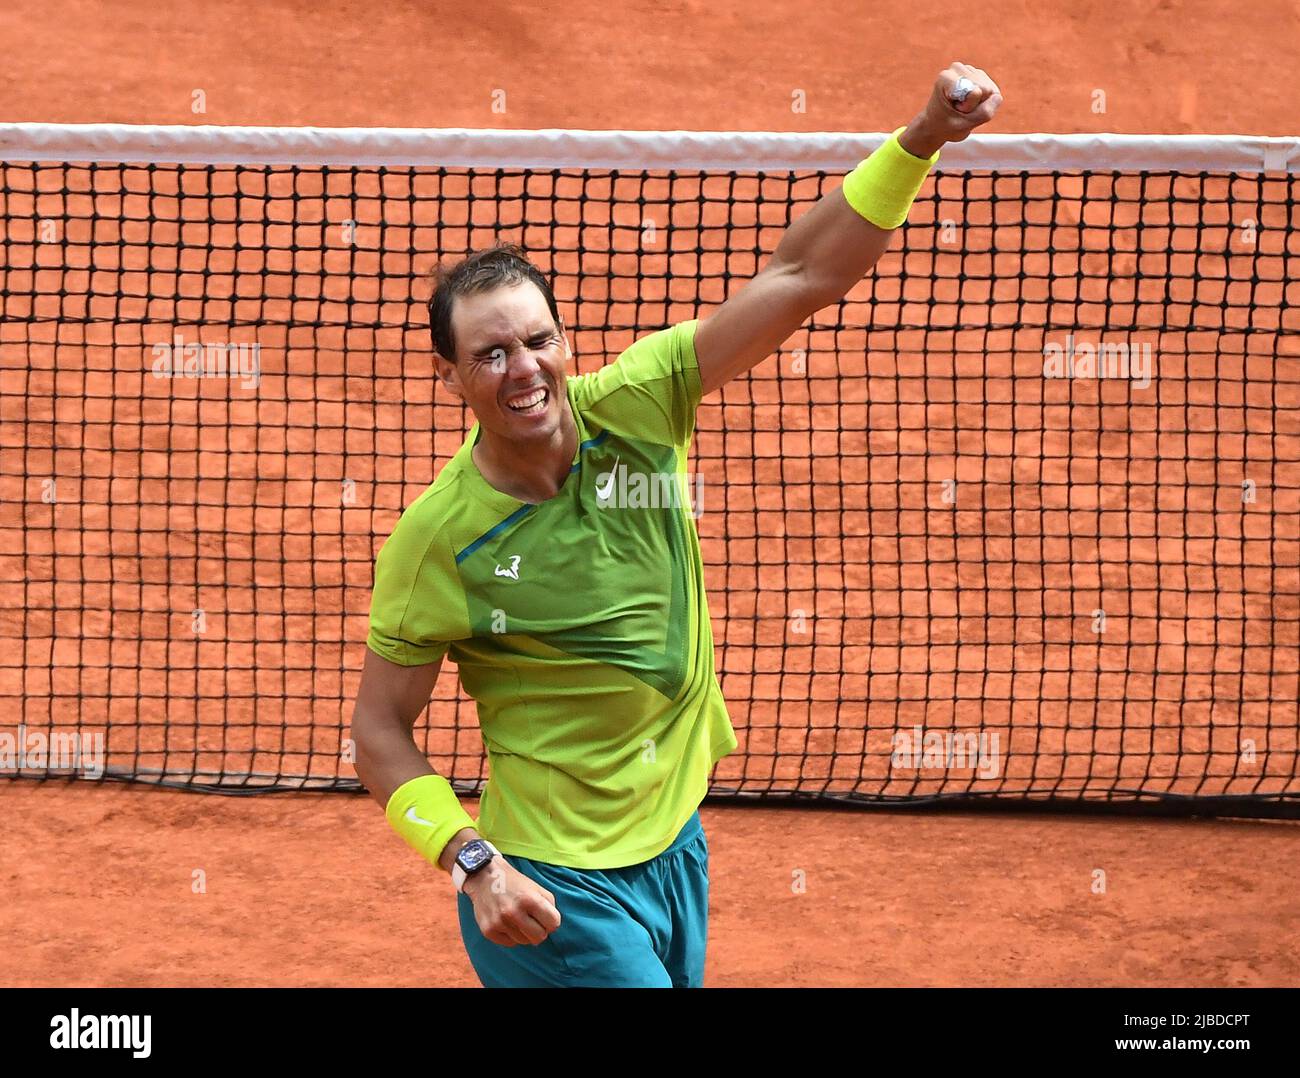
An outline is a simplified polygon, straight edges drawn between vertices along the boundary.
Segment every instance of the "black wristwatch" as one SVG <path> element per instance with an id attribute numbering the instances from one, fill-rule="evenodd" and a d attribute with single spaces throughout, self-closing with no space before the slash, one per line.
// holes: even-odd
<path id="1" fill-rule="evenodd" d="M 471 876 L 485 869 L 494 856 L 500 856 L 499 851 L 489 842 L 481 838 L 472 840 L 464 844 L 457 853 L 452 871 L 452 879 L 458 893 L 462 893 L 465 881 Z"/>

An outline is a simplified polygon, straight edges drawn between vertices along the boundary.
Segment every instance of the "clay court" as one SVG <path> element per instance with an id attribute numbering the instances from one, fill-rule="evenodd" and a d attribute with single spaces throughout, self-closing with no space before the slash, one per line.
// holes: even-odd
<path id="1" fill-rule="evenodd" d="M 1186 796 L 1299 795 L 1300 384 L 1293 294 L 1296 177 L 1143 186 L 1171 251 L 1201 227 L 1204 202 L 1260 201 L 1260 254 L 1224 242 L 1185 305 L 1222 308 L 1225 348 L 1180 329 L 1177 296 L 1153 342 L 1181 408 L 1140 409 L 1116 386 L 1042 388 L 1027 400 L 1035 356 L 997 326 L 1027 309 L 992 281 L 952 286 L 962 257 L 922 243 L 886 255 L 881 276 L 913 275 L 896 293 L 864 281 L 844 307 L 848 327 L 823 317 L 701 411 L 696 468 L 726 475 L 725 508 L 699 518 L 723 686 L 745 755 L 721 762 L 715 782 L 759 796 L 799 785 L 840 797 L 863 782 L 881 799 L 989 789 L 972 770 L 890 770 L 890 730 L 957 726 L 972 704 L 1007 738 L 1009 784 L 1086 790 L 1091 799 L 1143 785 Z M 428 261 L 330 248 L 325 222 L 439 230 L 450 248 L 491 238 L 454 177 L 423 189 L 414 178 L 362 176 L 343 194 L 310 170 L 252 191 L 319 207 L 237 243 L 294 250 L 258 271 L 287 290 L 232 296 L 220 322 L 261 324 L 268 357 L 258 396 L 146 381 L 138 365 L 146 314 L 128 256 L 109 268 L 114 312 L 77 308 L 76 290 L 8 313 L 0 329 L 3 701 L 31 727 L 106 730 L 113 761 L 210 785 L 222 774 L 293 788 L 237 797 L 113 782 L 4 781 L 0 985 L 477 986 L 460 939 L 451 887 L 392 833 L 375 802 L 350 790 L 339 752 L 361 663 L 374 549 L 463 437 L 462 417 L 410 355 L 428 346 L 407 330 L 305 334 L 293 322 L 303 301 L 323 325 L 336 307 L 359 323 L 414 320 L 405 291 L 309 292 L 327 274 L 418 279 Z M 1281 38 L 1300 36 L 1300 5 L 1265 2 L 1222 22 L 1213 3 L 1094 6 L 1071 15 L 1005 2 L 963 16 L 945 6 L 658 3 L 610 21 L 607 7 L 576 2 L 549 16 L 514 8 L 205 5 L 182 17 L 146 5 L 24 1 L 0 13 L 0 38 L 16 47 L 1 77 L 8 121 L 378 127 L 878 132 L 906 123 L 950 59 L 986 67 L 1004 91 L 996 132 L 1293 135 L 1293 112 L 1269 85 Z M 708 986 L 1300 986 L 1299 820 L 710 801 L 700 808 L 712 854 Z M 67 198 L 69 243 L 92 239 L 89 213 L 115 208 L 123 251 L 200 234 L 218 250 L 178 251 L 175 320 L 213 316 L 178 280 L 237 281 L 242 263 L 208 217 L 186 218 L 176 173 L 177 223 L 132 230 L 132 178 L 77 173 L 71 193 L 3 164 L 10 242 L 42 267 L 35 231 L 48 197 Z M 675 254 L 637 261 L 638 279 L 597 276 L 561 250 L 553 259 L 582 371 L 615 357 L 637 325 L 695 317 L 694 297 L 674 293 Z M 967 247 L 1017 251 L 1041 203 L 1085 231 L 1125 225 L 1090 217 L 1100 197 L 1136 213 L 1130 177 L 1099 193 L 1069 177 L 1015 189 L 1024 216 L 968 219 Z M 445 672 L 423 737 L 435 766 L 469 785 L 485 777 L 471 710 Z M 564 221 L 573 201 L 554 180 L 512 237 L 542 250 L 596 233 L 643 229 L 642 212 Z M 1147 248 L 1083 250 L 1070 257 L 1108 313 L 1148 302 L 1136 280 L 1149 265 Z M 742 240 L 690 263 L 707 305 L 722 299 L 722 278 L 752 275 L 787 203 L 772 195 Z M 647 181 L 687 252 L 722 223 L 706 187 Z M 995 189 L 944 176 L 908 226 L 930 231 Z M 930 493 L 949 477 L 984 491 L 978 507 L 944 511 Z M 1033 639 L 1006 635 L 1024 591 L 1042 595 Z M 1124 596 L 1104 646 L 1074 617 Z M 174 610 L 212 611 L 208 639 L 178 630 Z M 206 198 L 251 195 L 243 180 L 215 176 Z M 1265 476 L 1249 512 L 1221 495 Z M 1000 513 L 1029 510 L 1037 530 L 999 530 Z M 1025 254 L 1011 275 L 1024 284 L 1049 263 Z M 789 189 L 800 210 L 836 179 Z M 1243 737 L 1264 750 L 1256 771 L 1238 762 Z M 58 476 L 59 502 L 41 502 L 39 476 Z M 743 181 L 728 192 L 742 201 L 768 189 Z M 807 357 L 807 380 L 788 379 L 793 357 Z M 1127 532 L 1106 518 L 1122 504 Z"/>

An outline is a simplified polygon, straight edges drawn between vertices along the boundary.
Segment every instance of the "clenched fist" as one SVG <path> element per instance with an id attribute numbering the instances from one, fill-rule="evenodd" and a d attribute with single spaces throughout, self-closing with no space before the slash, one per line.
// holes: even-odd
<path id="1" fill-rule="evenodd" d="M 965 140 L 974 129 L 992 120 L 1003 99 L 998 86 L 983 70 L 960 62 L 955 62 L 938 75 L 928 102 L 899 138 L 900 145 L 915 157 L 928 158 L 945 143 Z"/>
<path id="2" fill-rule="evenodd" d="M 473 904 L 475 921 L 486 939 L 503 946 L 537 945 L 547 938 L 562 922 L 556 906 L 554 894 L 511 866 L 503 857 L 494 857 L 488 866 L 466 880 L 463 890 Z"/>

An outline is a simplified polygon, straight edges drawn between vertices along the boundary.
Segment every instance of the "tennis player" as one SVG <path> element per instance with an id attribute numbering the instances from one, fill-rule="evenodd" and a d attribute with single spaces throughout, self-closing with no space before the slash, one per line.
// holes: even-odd
<path id="1" fill-rule="evenodd" d="M 941 73 L 926 107 L 788 229 L 767 266 L 711 314 L 646 335 L 600 371 L 569 378 L 570 345 L 547 278 L 513 247 L 484 250 L 439 273 L 429 310 L 438 374 L 445 388 L 466 403 L 477 420 L 462 447 L 404 513 L 377 557 L 366 658 L 353 718 L 357 773 L 404 841 L 453 878 L 467 955 L 484 986 L 691 987 L 703 984 L 708 910 L 708 850 L 698 811 L 713 765 L 737 745 L 717 679 L 700 548 L 683 480 L 699 400 L 769 356 L 815 311 L 840 299 L 883 254 L 945 142 L 960 140 L 994 116 L 1002 96 L 984 71 L 958 62 Z M 413 731 L 448 654 L 476 704 L 490 769 L 475 821 L 414 742 Z"/>

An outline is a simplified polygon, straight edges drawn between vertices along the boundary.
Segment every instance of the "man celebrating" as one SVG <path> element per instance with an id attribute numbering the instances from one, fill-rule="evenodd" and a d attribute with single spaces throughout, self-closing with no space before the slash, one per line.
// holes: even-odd
<path id="1" fill-rule="evenodd" d="M 549 282 L 515 247 L 479 251 L 439 276 L 429 311 L 439 379 L 477 418 L 461 449 L 405 512 L 378 556 L 365 664 L 353 719 L 357 773 L 406 842 L 453 877 L 467 954 L 484 986 L 700 986 L 707 934 L 708 850 L 697 810 L 715 762 L 737 746 L 714 669 L 713 646 L 697 532 L 685 498 L 619 501 L 614 492 L 667 480 L 680 493 L 699 400 L 767 357 L 815 311 L 841 298 L 883 254 L 945 142 L 960 140 L 994 116 L 1002 97 L 982 70 L 957 62 L 939 76 L 927 106 L 788 229 L 766 267 L 711 314 L 644 336 L 599 372 L 568 378 L 569 345 Z M 449 653 L 476 704 L 491 772 L 475 822 L 415 744 L 412 731 Z"/>

